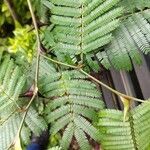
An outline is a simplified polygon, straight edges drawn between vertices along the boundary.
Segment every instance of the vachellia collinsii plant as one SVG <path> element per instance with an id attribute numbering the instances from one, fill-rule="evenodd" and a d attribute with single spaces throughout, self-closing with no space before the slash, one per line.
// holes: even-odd
<path id="1" fill-rule="evenodd" d="M 14 149 L 15 150 L 24 150 L 30 142 L 32 136 L 40 136 L 42 132 L 47 130 L 50 136 L 48 149 L 65 150 L 74 148 L 84 150 L 91 150 L 93 141 L 99 143 L 103 150 L 150 150 L 150 128 L 149 124 L 150 120 L 150 105 L 149 100 L 143 100 L 133 97 L 127 95 L 115 90 L 94 77 L 89 73 L 92 71 L 98 72 L 101 67 L 108 69 L 113 68 L 119 70 L 132 70 L 132 63 L 141 64 L 141 52 L 148 55 L 150 51 L 150 2 L 146 0 L 140 1 L 136 0 L 48 0 L 26 1 L 25 6 L 30 14 L 28 18 L 26 15 L 25 19 L 29 18 L 28 23 L 20 22 L 14 15 L 15 11 L 10 6 L 10 1 L 4 0 L 5 4 L 10 12 L 9 18 L 12 14 L 15 24 L 15 29 L 12 36 L 5 39 L 1 39 L 0 52 L 0 150 Z M 119 97 L 123 104 L 124 110 L 107 109 L 104 104 L 100 90 L 99 85 L 104 87 Z M 130 107 L 133 100 L 142 103 L 135 108 Z M 31 26 L 31 18 L 33 23 Z"/>

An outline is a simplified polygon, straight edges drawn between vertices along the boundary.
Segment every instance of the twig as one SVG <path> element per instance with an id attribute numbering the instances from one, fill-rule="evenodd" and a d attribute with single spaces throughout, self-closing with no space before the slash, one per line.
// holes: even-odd
<path id="1" fill-rule="evenodd" d="M 29 109 L 33 101 L 37 95 L 38 91 L 38 81 L 39 67 L 39 63 L 41 48 L 40 38 L 38 30 L 38 28 L 36 20 L 32 7 L 30 0 L 27 0 L 29 8 L 32 18 L 35 29 L 37 40 L 37 50 L 36 65 L 35 73 L 34 86 L 33 95 L 25 109 L 25 111 L 21 122 L 19 128 L 15 139 L 11 145 L 10 145 L 8 149 L 9 149 L 14 145 L 16 141 L 15 141 L 19 136 L 20 138 L 20 135 L 23 125 Z"/>
<path id="2" fill-rule="evenodd" d="M 80 69 L 81 72 L 90 78 L 94 81 L 96 82 L 110 91 L 117 95 L 121 97 L 124 97 L 125 99 L 138 101 L 139 102 L 147 102 L 141 99 L 136 98 L 131 96 L 129 96 L 120 92 L 119 92 L 112 88 L 102 82 L 98 80 L 97 79 L 86 72 L 84 70 Z"/>
<path id="3" fill-rule="evenodd" d="M 38 92 L 38 87 L 37 83 L 38 85 L 38 80 L 39 66 L 40 50 L 41 45 L 40 43 L 40 39 L 39 35 L 38 28 L 36 20 L 32 7 L 30 0 L 27 0 L 30 11 L 32 18 L 36 33 L 37 39 L 37 51 L 36 66 L 36 70 L 35 74 L 34 87 L 33 95 L 26 108 L 25 111 L 22 121 L 20 125 L 18 136 L 19 136 L 23 125 L 25 119 L 28 111 L 30 107 Z"/>
<path id="4" fill-rule="evenodd" d="M 9 0 L 4 0 L 4 1 L 6 4 L 8 8 L 13 19 L 15 21 L 19 22 L 19 17 L 15 11 L 13 7 L 12 2 Z"/>
<path id="5" fill-rule="evenodd" d="M 82 69 L 80 68 L 83 66 L 76 66 L 64 63 L 50 58 L 42 54 L 40 54 L 41 56 L 51 61 L 51 62 L 66 66 L 74 69 L 77 69 L 91 79 L 107 89 L 120 97 L 124 97 L 125 99 L 132 100 L 140 102 L 147 102 L 145 101 L 144 100 L 129 96 L 120 92 L 119 92 L 112 88 L 102 82 L 98 80 L 94 77 L 89 74 Z"/>
<path id="6" fill-rule="evenodd" d="M 35 87 L 37 87 L 38 77 L 39 67 L 39 63 L 41 48 L 40 38 L 39 34 L 38 27 L 35 15 L 32 8 L 31 1 L 29 0 L 27 0 L 30 11 L 32 18 L 35 29 L 37 40 L 37 57 L 36 61 L 37 59 L 36 63 L 36 67 L 35 80 Z"/>
<path id="7" fill-rule="evenodd" d="M 8 150 L 13 146 L 14 146 L 15 143 L 18 138 L 19 136 L 20 138 L 20 135 L 24 122 L 27 115 L 29 109 L 31 105 L 37 94 L 38 90 L 39 89 L 35 89 L 34 92 L 34 93 L 31 99 L 25 109 L 25 112 L 21 121 L 18 131 L 14 140 L 8 147 L 7 150 Z"/>
<path id="8" fill-rule="evenodd" d="M 20 126 L 18 130 L 17 136 L 15 137 L 19 137 L 23 126 L 23 124 L 27 115 L 29 109 L 31 105 L 37 94 L 38 90 L 37 87 L 34 91 L 34 93 L 31 99 L 25 109 L 25 112 L 23 116 L 22 120 L 20 124 Z"/>
<path id="9" fill-rule="evenodd" d="M 62 65 L 68 67 L 75 69 L 79 69 L 80 67 L 81 66 L 76 66 L 64 63 L 50 58 L 51 57 L 48 57 L 40 53 L 41 56 L 49 60 L 54 63 Z"/>

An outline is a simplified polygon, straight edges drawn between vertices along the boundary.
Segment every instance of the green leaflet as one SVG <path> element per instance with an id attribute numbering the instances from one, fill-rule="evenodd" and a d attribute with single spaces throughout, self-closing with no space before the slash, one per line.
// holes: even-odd
<path id="1" fill-rule="evenodd" d="M 150 111 L 149 106 L 150 108 L 150 102 L 146 100 L 146 102 L 137 107 L 129 112 L 128 114 L 128 118 L 126 122 L 123 122 L 123 112 L 115 110 L 102 110 L 99 114 L 99 120 L 98 124 L 100 132 L 102 135 L 101 143 L 104 150 L 123 150 L 121 149 L 128 150 L 149 150 L 150 146 L 150 129 L 149 125 L 150 121 L 150 116 L 149 118 Z"/>
<path id="2" fill-rule="evenodd" d="M 101 96 L 99 92 L 96 88 L 96 85 L 86 80 L 86 77 L 78 71 L 64 71 L 60 73 L 55 73 L 48 76 L 43 76 L 43 79 L 40 80 L 39 85 L 39 90 L 43 96 L 50 99 L 52 101 L 49 101 L 46 107 L 45 112 L 47 116 L 47 121 L 52 124 L 51 130 L 51 134 L 55 134 L 60 131 L 60 130 L 65 129 L 64 133 L 63 134 L 62 139 L 60 144 L 63 149 L 68 149 L 69 146 L 72 140 L 72 139 L 74 135 L 76 139 L 81 149 L 82 149 L 86 148 L 90 150 L 90 146 L 85 133 L 87 133 L 91 138 L 95 140 L 99 140 L 100 135 L 98 134 L 98 130 L 92 125 L 90 121 L 96 121 L 97 119 L 97 111 L 103 108 L 104 104 L 103 103 L 100 99 Z"/>

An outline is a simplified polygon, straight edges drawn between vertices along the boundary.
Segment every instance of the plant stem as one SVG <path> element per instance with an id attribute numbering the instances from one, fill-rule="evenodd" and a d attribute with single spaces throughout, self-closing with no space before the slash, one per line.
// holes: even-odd
<path id="1" fill-rule="evenodd" d="M 102 82 L 98 80 L 97 79 L 86 72 L 84 70 L 80 69 L 81 72 L 90 78 L 94 81 L 96 82 L 110 91 L 117 95 L 121 97 L 124 97 L 125 99 L 138 101 L 139 102 L 147 102 L 145 101 L 140 99 L 130 96 L 127 95 L 117 91 L 114 89 L 110 87 Z"/>
<path id="2" fill-rule="evenodd" d="M 80 56 L 81 60 L 80 64 L 83 64 L 84 59 L 83 61 L 84 57 L 83 50 L 83 27 L 84 29 L 83 20 L 83 5 L 82 3 L 81 9 L 82 13 L 81 18 L 81 40 L 80 47 L 82 52 L 81 52 Z"/>
<path id="3" fill-rule="evenodd" d="M 34 93 L 28 104 L 25 109 L 25 114 L 24 112 L 23 117 L 20 124 L 18 131 L 14 140 L 7 149 L 8 150 L 13 146 L 14 146 L 14 145 L 16 141 L 20 136 L 23 125 L 26 117 L 29 109 L 31 105 L 37 94 L 38 90 L 37 87 L 34 91 Z"/>
<path id="4" fill-rule="evenodd" d="M 41 56 L 49 60 L 54 63 L 62 65 L 68 67 L 75 69 L 79 69 L 80 67 L 79 66 L 75 66 L 61 62 L 50 58 L 40 53 Z"/>
<path id="5" fill-rule="evenodd" d="M 39 67 L 39 63 L 41 48 L 40 38 L 38 30 L 38 28 L 36 20 L 32 7 L 31 1 L 29 0 L 27 0 L 29 9 L 31 14 L 35 30 L 37 39 L 37 50 L 36 65 L 35 71 L 34 86 L 33 95 L 26 107 L 25 110 L 24 115 L 23 113 L 23 117 L 20 124 L 17 135 L 16 136 L 15 140 L 19 137 L 20 137 L 20 135 L 23 125 L 29 109 L 32 103 L 37 95 L 38 91 L 38 81 Z M 16 141 L 14 141 L 10 146 L 8 149 L 12 147 L 15 143 Z"/>
<path id="6" fill-rule="evenodd" d="M 35 81 L 35 88 L 39 87 L 37 86 L 38 78 L 39 67 L 39 63 L 41 48 L 40 38 L 39 34 L 38 27 L 35 15 L 33 11 L 31 1 L 29 0 L 27 0 L 30 11 L 32 18 L 35 30 L 37 39 L 37 51 L 36 66 Z"/>
<path id="7" fill-rule="evenodd" d="M 120 92 L 119 92 L 116 90 L 110 87 L 102 82 L 98 80 L 94 77 L 89 74 L 82 69 L 81 70 L 81 66 L 75 66 L 64 63 L 50 58 L 42 54 L 40 54 L 41 56 L 51 61 L 51 62 L 66 66 L 74 69 L 79 69 L 80 72 L 84 74 L 91 79 L 107 89 L 120 97 L 122 97 L 129 100 L 132 100 L 140 102 L 147 102 L 141 99 L 136 98 L 131 96 L 129 96 Z"/>
<path id="8" fill-rule="evenodd" d="M 29 109 L 31 105 L 37 94 L 38 90 L 37 87 L 34 91 L 34 93 L 31 99 L 25 109 L 25 112 L 23 116 L 22 120 L 20 124 L 20 126 L 18 130 L 18 133 L 16 137 L 19 137 L 23 126 L 23 124 L 27 115 Z"/>
<path id="9" fill-rule="evenodd" d="M 34 86 L 33 95 L 31 99 L 26 107 L 24 115 L 21 123 L 20 126 L 18 133 L 18 136 L 20 136 L 20 133 L 25 119 L 27 114 L 30 107 L 38 92 L 38 84 L 37 86 L 38 82 L 38 79 L 39 67 L 40 51 L 41 46 L 40 42 L 39 31 L 38 33 L 38 28 L 35 16 L 32 8 L 31 1 L 29 0 L 27 0 L 29 8 L 32 18 L 35 29 L 37 40 L 37 51 L 36 66 L 35 77 L 34 82 Z"/>
<path id="10" fill-rule="evenodd" d="M 19 18 L 13 7 L 12 2 L 9 0 L 4 0 L 4 1 L 6 4 L 9 10 L 12 17 L 14 21 L 15 22 L 19 22 Z"/>

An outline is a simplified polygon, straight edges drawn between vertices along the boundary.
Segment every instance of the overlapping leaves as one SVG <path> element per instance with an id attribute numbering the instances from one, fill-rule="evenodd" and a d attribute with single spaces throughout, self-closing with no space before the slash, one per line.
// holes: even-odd
<path id="1" fill-rule="evenodd" d="M 112 37 L 111 32 L 119 26 L 119 20 L 115 18 L 121 15 L 123 9 L 121 7 L 117 8 L 115 7 L 119 0 L 109 0 L 103 1 L 95 0 L 91 1 L 83 0 L 85 1 L 80 0 L 76 1 L 72 0 L 71 1 L 65 0 L 64 1 L 58 0 L 57 1 L 51 0 L 44 0 L 43 3 L 48 7 L 49 7 L 52 14 L 50 20 L 54 26 L 44 29 L 44 33 L 43 44 L 48 48 L 52 49 L 56 55 L 64 55 L 68 57 L 73 58 L 81 54 L 85 58 L 87 54 L 92 52 L 101 47 L 107 44 L 111 41 Z"/>
<path id="2" fill-rule="evenodd" d="M 123 112 L 115 110 L 104 110 L 99 113 L 99 121 L 98 125 L 100 129 L 100 132 L 102 135 L 101 143 L 104 150 L 122 150 L 120 149 L 129 150 L 149 150 L 150 146 L 150 125 L 149 127 L 150 119 L 149 115 L 150 111 L 150 102 L 146 100 L 146 102 L 142 104 L 128 113 L 127 119 L 124 123 L 123 118 Z"/>
<path id="3" fill-rule="evenodd" d="M 91 123 L 91 121 L 96 121 L 97 119 L 97 111 L 103 108 L 103 102 L 99 99 L 101 99 L 100 92 L 96 89 L 96 85 L 95 85 L 89 81 L 86 80 L 86 77 L 79 72 L 77 71 L 62 71 L 64 72 L 55 73 L 47 76 L 43 76 L 43 80 L 42 78 L 39 85 L 40 87 L 40 91 L 42 95 L 48 99 L 49 99 L 45 112 L 47 114 L 47 118 L 48 122 L 52 124 L 51 130 L 51 134 L 54 135 L 59 131 L 63 131 L 64 130 L 60 145 L 64 149 L 68 149 L 74 135 L 80 147 L 80 148 L 86 150 L 91 149 L 89 143 L 88 144 L 87 134 L 92 138 L 95 140 L 99 140 L 100 135 L 99 135 L 98 131 Z"/>
<path id="4" fill-rule="evenodd" d="M 24 108 L 29 100 L 30 99 L 23 99 L 19 98 L 26 81 L 26 77 L 23 74 L 20 68 L 15 64 L 13 59 L 10 58 L 10 55 L 7 54 L 6 57 L 4 54 L 0 66 L 0 134 L 0 142 L 1 140 L 0 146 L 0 150 L 3 150 L 8 148 L 14 141 L 18 131 L 24 112 Z M 30 139 L 31 133 L 32 132 L 36 135 L 40 135 L 42 131 L 46 129 L 47 127 L 45 120 L 39 116 L 35 108 L 31 107 L 29 111 L 25 120 L 25 123 L 21 132 L 22 142 L 26 144 L 28 143 Z"/>
<path id="5" fill-rule="evenodd" d="M 105 48 L 105 51 L 99 52 L 96 55 L 96 56 L 100 62 L 101 63 L 108 69 L 109 68 L 112 66 L 117 69 L 119 70 L 120 69 L 131 70 L 132 68 L 132 62 L 133 62 L 137 64 L 141 64 L 141 58 L 140 51 L 146 54 L 150 53 L 150 27 L 149 18 L 147 15 L 150 13 L 148 9 L 147 11 L 146 11 L 142 13 L 138 13 L 134 15 L 123 21 L 119 28 L 114 32 L 114 38 L 110 44 Z"/>

